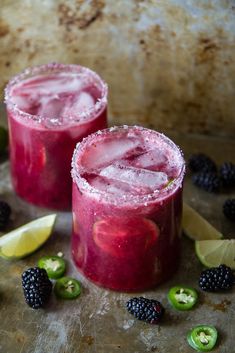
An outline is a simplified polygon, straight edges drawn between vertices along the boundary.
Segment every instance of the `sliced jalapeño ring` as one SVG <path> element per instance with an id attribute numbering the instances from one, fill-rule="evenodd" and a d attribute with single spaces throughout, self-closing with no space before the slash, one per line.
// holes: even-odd
<path id="1" fill-rule="evenodd" d="M 167 296 L 170 303 L 175 309 L 184 311 L 185 310 L 189 310 L 193 308 L 196 303 L 198 299 L 198 295 L 195 289 L 191 288 L 192 287 L 179 286 L 175 286 L 170 289 Z"/>
<path id="2" fill-rule="evenodd" d="M 63 276 L 65 272 L 66 266 L 65 260 L 58 256 L 45 256 L 38 260 L 38 267 L 41 268 L 45 269 L 47 273 L 49 278 L 53 279 L 57 279 Z"/>
<path id="3" fill-rule="evenodd" d="M 187 336 L 187 340 L 190 346 L 196 350 L 202 352 L 208 352 L 212 350 L 215 347 L 218 335 L 217 331 L 215 327 L 210 325 L 199 325 L 195 327 L 190 331 L 189 332 Z"/>
<path id="4" fill-rule="evenodd" d="M 68 276 L 64 277 L 63 277 L 57 280 L 54 287 L 54 291 L 56 295 L 58 298 L 67 299 L 73 299 L 79 296 L 81 292 L 81 286 L 79 281 L 71 277 L 66 277 Z"/>

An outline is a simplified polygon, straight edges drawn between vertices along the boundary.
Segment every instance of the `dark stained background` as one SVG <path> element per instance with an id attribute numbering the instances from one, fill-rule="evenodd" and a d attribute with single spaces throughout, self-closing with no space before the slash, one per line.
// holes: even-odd
<path id="1" fill-rule="evenodd" d="M 43 0 L 2 0 L 0 10 L 0 92 L 10 77 L 28 66 L 54 61 L 69 63 L 78 63 L 94 69 L 108 82 L 110 88 L 109 105 L 110 124 L 140 124 L 164 131 L 177 130 L 181 132 L 192 132 L 235 136 L 235 4 L 234 0 L 171 0 L 167 1 L 145 0 Z"/>

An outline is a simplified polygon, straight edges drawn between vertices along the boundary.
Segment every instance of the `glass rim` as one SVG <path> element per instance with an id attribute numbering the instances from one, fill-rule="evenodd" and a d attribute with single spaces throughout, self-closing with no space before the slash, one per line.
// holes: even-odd
<path id="1" fill-rule="evenodd" d="M 126 125 L 115 126 L 104 129 L 91 134 L 83 139 L 81 142 L 77 143 L 73 153 L 71 167 L 71 174 L 73 181 L 81 192 L 85 192 L 90 195 L 93 195 L 95 199 L 114 205 L 128 205 L 132 204 L 136 206 L 141 205 L 148 205 L 157 201 L 162 201 L 170 196 L 182 186 L 186 170 L 186 165 L 182 150 L 169 138 L 162 133 L 140 126 L 134 125 L 130 126 Z M 177 154 L 181 162 L 179 168 L 179 175 L 167 186 L 163 189 L 155 191 L 151 193 L 142 195 L 132 195 L 128 194 L 120 195 L 113 194 L 105 191 L 99 190 L 91 186 L 85 178 L 81 176 L 80 172 L 85 171 L 79 169 L 77 161 L 79 155 L 82 155 L 85 151 L 87 146 L 101 136 L 106 134 L 118 132 L 122 130 L 127 130 L 127 129 L 143 131 L 149 134 L 154 134 L 170 146 Z"/>
<path id="2" fill-rule="evenodd" d="M 10 79 L 6 86 L 4 90 L 4 102 L 9 110 L 15 112 L 17 116 L 25 120 L 29 120 L 35 123 L 42 123 L 47 121 L 47 117 L 38 115 L 34 115 L 26 112 L 20 109 L 17 104 L 13 102 L 12 97 L 12 88 L 17 84 L 21 82 L 25 79 L 38 75 L 46 73 L 61 72 L 75 72 L 83 74 L 87 74 L 87 76 L 93 78 L 99 85 L 99 89 L 101 93 L 101 97 L 97 100 L 92 108 L 88 108 L 78 115 L 77 119 L 75 118 L 71 119 L 71 121 L 64 123 L 58 124 L 58 117 L 50 118 L 51 121 L 55 120 L 55 123 L 51 123 L 52 127 L 71 126 L 77 125 L 78 123 L 82 123 L 91 121 L 106 108 L 107 104 L 108 86 L 106 82 L 94 71 L 88 68 L 81 65 L 75 64 L 65 64 L 53 62 L 45 64 L 33 66 L 25 69 L 21 72 Z M 51 127 L 47 123 L 46 127 Z"/>

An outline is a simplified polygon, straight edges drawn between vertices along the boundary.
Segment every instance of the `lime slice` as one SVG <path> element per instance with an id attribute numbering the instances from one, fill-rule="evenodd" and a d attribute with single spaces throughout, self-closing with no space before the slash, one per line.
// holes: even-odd
<path id="1" fill-rule="evenodd" d="M 207 267 L 218 267 L 221 263 L 228 266 L 235 270 L 235 239 L 227 240 L 229 239 L 223 239 L 221 240 L 203 240 L 195 242 L 195 247 L 196 253 L 200 261 Z"/>
<path id="2" fill-rule="evenodd" d="M 53 214 L 39 218 L 24 225 L 4 235 L 0 239 L 0 256 L 10 260 L 17 259 L 25 257 L 30 254 L 36 250 L 48 239 L 52 232 L 53 226 L 56 218 L 56 214 Z"/>
<path id="3" fill-rule="evenodd" d="M 110 216 L 98 221 L 94 224 L 93 233 L 93 238 L 96 245 L 103 251 L 110 254 L 111 256 L 128 258 L 142 256 L 144 252 L 155 244 L 160 232 L 158 227 L 152 220 L 141 217 L 131 217 L 127 218 L 123 217 Z"/>
<path id="4" fill-rule="evenodd" d="M 207 240 L 220 239 L 224 236 L 216 229 L 205 219 L 197 212 L 192 208 L 184 202 L 183 207 L 183 222 L 182 220 L 183 231 L 190 239 L 195 240 Z"/>
<path id="5" fill-rule="evenodd" d="M 8 144 L 8 133 L 6 129 L 4 127 L 0 126 L 0 154 L 4 152 Z"/>

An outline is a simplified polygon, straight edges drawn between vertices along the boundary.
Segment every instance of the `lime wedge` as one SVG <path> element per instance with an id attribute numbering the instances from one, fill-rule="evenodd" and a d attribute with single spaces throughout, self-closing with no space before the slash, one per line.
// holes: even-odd
<path id="1" fill-rule="evenodd" d="M 4 152 L 8 144 L 8 133 L 6 129 L 4 127 L 0 126 L 0 154 Z"/>
<path id="2" fill-rule="evenodd" d="M 30 254 L 36 250 L 42 245 L 44 244 L 51 234 L 56 218 L 56 214 L 53 214 L 39 218 L 24 225 L 4 235 L 0 239 L 0 256 L 7 259 L 11 260 L 25 257 Z"/>
<path id="3" fill-rule="evenodd" d="M 201 263 L 207 267 L 218 267 L 221 263 L 228 266 L 235 270 L 235 239 L 227 240 L 229 239 L 223 239 L 221 240 L 203 240 L 195 242 L 195 247 L 196 253 Z"/>
<path id="4" fill-rule="evenodd" d="M 190 239 L 195 240 L 207 240 L 220 239 L 224 236 L 216 229 L 205 219 L 197 212 L 192 208 L 184 202 L 183 205 L 183 222 L 182 220 L 183 231 Z"/>

